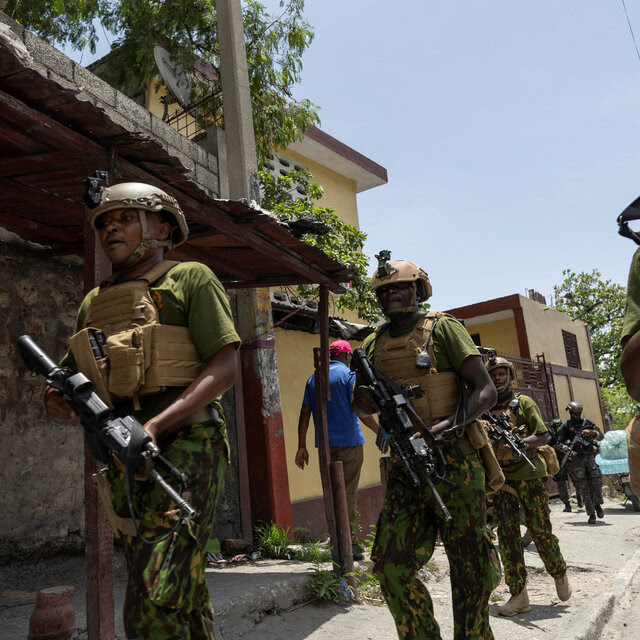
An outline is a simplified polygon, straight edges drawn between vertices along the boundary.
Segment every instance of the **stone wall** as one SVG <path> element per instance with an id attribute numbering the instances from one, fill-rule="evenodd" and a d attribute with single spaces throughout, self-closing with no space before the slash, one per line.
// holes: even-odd
<path id="1" fill-rule="evenodd" d="M 84 523 L 83 434 L 80 424 L 47 418 L 42 402 L 43 378 L 32 374 L 25 368 L 15 348 L 15 342 L 20 335 L 27 333 L 56 361 L 63 355 L 66 342 L 73 329 L 76 310 L 82 298 L 83 266 L 45 257 L 28 247 L 0 241 L 0 391 L 0 482 L 3 508 L 0 520 L 0 564 L 27 556 L 41 556 L 82 549 Z M 221 538 L 241 537 L 235 438 L 235 417 L 233 393 L 229 392 L 223 401 L 232 443 L 232 464 L 226 473 L 223 493 L 219 502 L 214 534 Z"/>

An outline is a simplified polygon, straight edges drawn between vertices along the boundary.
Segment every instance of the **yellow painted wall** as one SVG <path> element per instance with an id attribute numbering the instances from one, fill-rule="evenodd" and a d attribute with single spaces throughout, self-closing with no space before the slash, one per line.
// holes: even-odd
<path id="1" fill-rule="evenodd" d="M 571 400 L 569 386 L 567 377 L 565 375 L 553 374 L 553 379 L 556 391 L 556 396 L 559 414 L 557 417 L 562 419 L 563 421 L 567 419 L 568 415 L 564 409 Z M 573 377 L 572 382 L 573 384 Z"/>
<path id="2" fill-rule="evenodd" d="M 567 366 L 567 362 L 562 334 L 562 329 L 576 335 L 581 364 L 581 368 L 586 371 L 594 371 L 594 364 L 592 360 L 585 324 L 579 320 L 573 321 L 569 316 L 530 299 L 520 296 L 527 335 L 532 359 L 537 354 L 544 352 L 547 362 Z"/>
<path id="3" fill-rule="evenodd" d="M 315 434 L 312 418 L 307 437 L 307 448 L 309 452 L 310 464 L 301 471 L 294 462 L 298 441 L 297 430 L 298 418 L 307 379 L 313 374 L 313 349 L 320 346 L 320 337 L 306 332 L 280 329 L 276 328 L 275 333 L 278 368 L 282 406 L 289 487 L 292 502 L 322 496 L 322 489 L 317 451 L 315 447 Z M 364 461 L 359 486 L 363 487 L 380 484 L 379 463 L 380 454 L 375 445 L 375 437 L 372 431 L 361 425 L 366 442 L 364 446 Z M 351 343 L 354 348 L 359 344 Z"/>
<path id="4" fill-rule="evenodd" d="M 329 168 L 315 162 L 301 154 L 291 149 L 287 149 L 281 153 L 289 159 L 308 168 L 315 180 L 324 190 L 324 194 L 319 203 L 320 205 L 334 208 L 340 219 L 351 225 L 359 228 L 356 186 L 354 181 L 333 171 Z"/>
<path id="5" fill-rule="evenodd" d="M 160 102 L 160 98 L 168 93 L 166 87 L 160 86 L 157 78 L 153 78 L 147 86 L 146 101 L 146 109 L 161 120 L 164 113 L 164 105 Z M 200 128 L 196 121 L 192 116 L 186 114 L 178 118 L 179 122 L 173 121 L 169 124 L 187 138 L 192 138 L 196 133 L 200 132 Z M 168 106 L 168 118 L 170 118 L 177 112 L 182 110 L 182 107 L 177 103 Z"/>
<path id="6" fill-rule="evenodd" d="M 330 207 L 334 209 L 339 218 L 348 224 L 359 228 L 356 185 L 354 181 L 339 174 L 324 166 L 313 161 L 299 153 L 290 149 L 279 152 L 289 160 L 305 167 L 309 170 L 315 180 L 324 190 L 323 197 L 317 202 L 321 206 Z M 355 311 L 339 311 L 332 306 L 332 296 L 330 302 L 329 314 L 337 316 L 354 323 L 363 323 Z"/>
<path id="7" fill-rule="evenodd" d="M 492 322 L 468 326 L 466 325 L 467 331 L 471 334 L 479 333 L 481 345 L 484 347 L 496 349 L 499 353 L 520 357 L 515 321 L 513 317 Z"/>

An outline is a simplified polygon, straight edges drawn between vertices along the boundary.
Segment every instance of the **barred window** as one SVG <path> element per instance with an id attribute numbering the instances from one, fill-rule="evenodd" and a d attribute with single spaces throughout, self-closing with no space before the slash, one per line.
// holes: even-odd
<path id="1" fill-rule="evenodd" d="M 567 365 L 574 368 L 581 369 L 581 364 L 576 335 L 572 333 L 562 330 L 563 339 L 565 352 L 567 360 Z"/>

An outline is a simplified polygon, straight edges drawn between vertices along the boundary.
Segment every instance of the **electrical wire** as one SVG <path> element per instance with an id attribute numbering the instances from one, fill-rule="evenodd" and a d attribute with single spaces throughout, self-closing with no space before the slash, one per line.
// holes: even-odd
<path id="1" fill-rule="evenodd" d="M 626 5 L 625 0 L 621 0 L 624 10 L 627 21 L 633 41 L 638 59 L 640 60 L 640 51 L 639 51 L 636 39 L 630 20 Z"/>

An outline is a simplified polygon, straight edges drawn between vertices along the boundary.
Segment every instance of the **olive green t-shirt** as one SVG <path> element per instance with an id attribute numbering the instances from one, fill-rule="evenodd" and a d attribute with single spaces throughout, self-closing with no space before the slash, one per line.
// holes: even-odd
<path id="1" fill-rule="evenodd" d="M 480 356 L 479 351 L 464 326 L 455 318 L 448 316 L 441 316 L 434 327 L 432 336 L 434 355 L 438 372 L 454 371 L 458 372 L 463 361 L 471 355 Z M 363 342 L 361 347 L 365 352 L 370 361 L 374 364 L 374 350 L 376 334 L 370 334 Z M 401 335 L 410 335 L 415 328 L 415 326 L 402 333 L 396 333 L 392 331 L 390 326 L 384 330 L 390 332 L 391 337 L 395 338 Z M 423 316 L 416 320 L 416 325 Z"/>
<path id="2" fill-rule="evenodd" d="M 513 412 L 516 420 L 516 427 L 525 426 L 526 430 L 523 436 L 543 434 L 549 432 L 543 420 L 538 406 L 530 396 L 520 395 L 518 406 Z M 547 469 L 544 460 L 536 448 L 524 451 L 527 456 L 536 467 L 536 471 L 533 471 L 526 461 L 523 459 L 502 469 L 507 480 L 519 481 L 547 477 Z M 494 408 L 494 414 L 506 409 L 508 402 L 496 406 L 502 409 Z"/>
<path id="3" fill-rule="evenodd" d="M 226 291 L 212 271 L 206 266 L 197 262 L 184 262 L 177 265 L 150 285 L 149 290 L 158 310 L 160 324 L 188 327 L 191 339 L 204 363 L 225 345 L 232 344 L 239 346 L 241 342 L 235 328 Z M 116 412 L 121 415 L 133 414 L 142 424 L 166 408 L 184 391 L 184 387 L 171 387 L 165 391 L 154 395 L 140 398 L 141 410 L 133 411 L 132 401 L 124 401 L 116 406 Z M 91 301 L 98 293 L 100 289 L 96 288 L 88 293 L 82 302 L 77 315 L 75 331 L 81 330 Z M 70 349 L 62 360 L 61 364 L 75 368 L 75 362 Z M 219 398 L 213 404 L 220 410 Z"/>
<path id="4" fill-rule="evenodd" d="M 628 279 L 626 305 L 621 336 L 621 340 L 626 337 L 631 336 L 640 330 L 640 247 L 635 253 L 632 259 Z"/>

